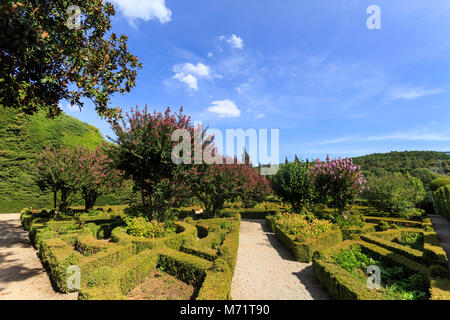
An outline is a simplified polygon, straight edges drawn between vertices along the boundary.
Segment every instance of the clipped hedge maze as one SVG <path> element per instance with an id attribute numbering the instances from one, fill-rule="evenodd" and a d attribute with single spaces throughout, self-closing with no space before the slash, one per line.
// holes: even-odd
<path id="1" fill-rule="evenodd" d="M 273 220 L 274 216 L 266 216 L 266 223 L 270 229 L 274 232 L 279 241 L 284 245 L 297 261 L 304 262 L 311 262 L 314 252 L 329 248 L 343 241 L 342 231 L 338 229 L 321 234 L 315 237 L 309 238 L 305 241 L 301 242 L 296 241 L 295 236 L 286 233 L 276 225 Z"/>
<path id="2" fill-rule="evenodd" d="M 393 267 L 397 266 L 401 267 L 409 274 L 422 274 L 427 281 L 429 300 L 450 300 L 450 282 L 447 257 L 439 242 L 437 235 L 427 221 L 420 222 L 398 219 L 367 217 L 366 221 L 379 222 L 375 229 L 381 229 L 388 221 L 393 229 L 375 232 L 369 232 L 359 235 L 358 240 L 347 240 L 330 248 L 316 252 L 313 258 L 313 272 L 318 281 L 328 292 L 332 298 L 346 300 L 379 300 L 388 299 L 380 291 L 368 289 L 366 283 L 341 267 L 333 260 L 332 256 L 355 244 L 361 247 L 362 252 L 386 265 Z M 415 235 L 414 239 L 420 239 L 413 246 L 402 241 L 405 235 Z"/>
<path id="3" fill-rule="evenodd" d="M 185 219 L 176 223 L 178 233 L 161 238 L 148 239 L 131 236 L 127 234 L 120 216 L 103 215 L 81 219 L 82 223 L 77 223 L 73 220 L 56 220 L 26 211 L 21 216 L 23 227 L 30 232 L 30 237 L 55 286 L 62 292 L 79 291 L 78 298 L 91 300 L 124 299 L 129 292 L 144 281 L 157 268 L 163 268 L 164 271 L 193 286 L 197 291 L 196 300 L 213 300 L 230 299 L 231 282 L 236 263 L 239 240 L 240 215 L 236 215 L 231 218 L 200 220 Z M 68 266 L 78 266 L 81 274 L 81 290 L 68 288 L 67 284 L 69 277 Z"/>

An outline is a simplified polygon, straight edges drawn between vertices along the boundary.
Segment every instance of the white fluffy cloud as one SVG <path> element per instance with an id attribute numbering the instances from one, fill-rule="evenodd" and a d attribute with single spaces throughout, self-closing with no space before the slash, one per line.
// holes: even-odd
<path id="1" fill-rule="evenodd" d="M 234 34 L 233 34 L 229 37 L 221 36 L 220 35 L 218 39 L 222 41 L 224 40 L 228 43 L 234 48 L 239 49 L 241 49 L 245 46 L 244 45 L 243 39 L 238 36 Z"/>
<path id="2" fill-rule="evenodd" d="M 201 63 L 197 63 L 197 65 L 194 65 L 190 63 L 185 63 L 183 64 L 175 65 L 173 69 L 174 73 L 179 73 L 190 74 L 201 77 L 205 77 L 209 75 L 210 69 L 209 67 Z"/>
<path id="3" fill-rule="evenodd" d="M 185 84 L 189 90 L 193 90 L 197 91 L 198 89 L 198 82 L 197 78 L 189 74 L 186 75 L 182 73 L 178 73 L 174 75 L 173 78 Z"/>
<path id="4" fill-rule="evenodd" d="M 172 12 L 165 4 L 165 0 L 109 0 L 116 5 L 123 14 L 133 24 L 136 19 L 142 19 L 148 21 L 148 20 L 157 19 L 162 23 L 166 23 L 171 21 Z"/>
<path id="5" fill-rule="evenodd" d="M 197 63 L 197 66 L 190 63 L 185 63 L 183 64 L 175 65 L 173 68 L 174 75 L 173 78 L 185 84 L 188 90 L 193 90 L 198 91 L 198 78 L 208 77 L 210 73 L 210 68 L 202 63 Z"/>
<path id="6" fill-rule="evenodd" d="M 208 108 L 208 112 L 214 113 L 220 116 L 221 117 L 239 117 L 241 112 L 237 107 L 235 103 L 234 102 L 227 99 L 223 100 L 214 101 L 210 104 L 213 104 Z"/>

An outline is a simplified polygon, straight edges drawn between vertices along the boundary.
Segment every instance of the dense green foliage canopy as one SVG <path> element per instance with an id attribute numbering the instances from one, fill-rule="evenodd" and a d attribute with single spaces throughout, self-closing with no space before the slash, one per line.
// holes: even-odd
<path id="1" fill-rule="evenodd" d="M 369 202 L 369 204 L 379 209 L 390 213 L 396 217 L 408 218 L 412 213 L 417 205 L 424 199 L 426 192 L 420 179 L 413 177 L 408 174 L 404 175 L 400 173 L 395 173 L 382 176 L 370 177 L 368 180 L 369 189 L 365 191 L 364 196 Z"/>
<path id="2" fill-rule="evenodd" d="M 410 173 L 412 174 L 415 169 L 425 168 L 430 170 L 435 173 L 442 174 L 441 169 L 446 174 L 450 174 L 450 154 L 442 152 L 430 151 L 407 151 L 399 152 L 395 151 L 388 153 L 377 153 L 353 158 L 354 163 L 360 165 L 366 176 L 373 174 L 384 174 L 388 172 L 395 172 Z"/>
<path id="3" fill-rule="evenodd" d="M 111 25 L 111 16 L 115 15 L 113 4 L 99 0 L 69 0 L 44 1 L 40 0 L 19 0 L 15 1 L 2 1 L 0 8 L 0 20 L 2 24 L 0 30 L 0 104 L 18 109 L 31 114 L 41 109 L 45 109 L 50 117 L 60 114 L 59 101 L 64 98 L 73 104 L 83 108 L 82 98 L 88 98 L 92 100 L 99 114 L 107 116 L 115 113 L 115 109 L 110 109 L 107 105 L 112 94 L 129 92 L 134 85 L 139 66 L 137 57 L 128 52 L 126 36 L 110 33 Z M 69 6 L 78 6 L 82 15 L 79 27 L 76 27 L 75 12 Z"/>

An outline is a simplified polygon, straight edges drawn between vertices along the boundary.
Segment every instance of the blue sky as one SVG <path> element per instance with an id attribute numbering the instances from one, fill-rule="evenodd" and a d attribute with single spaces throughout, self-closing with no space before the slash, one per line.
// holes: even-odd
<path id="1" fill-rule="evenodd" d="M 421 0 L 320 0 L 310 1 L 288 0 L 248 0 L 242 1 L 220 0 L 114 0 L 117 13 L 112 22 L 114 32 L 129 36 L 129 48 L 143 63 L 135 89 L 123 96 L 114 96 L 110 105 L 127 110 L 136 105 L 162 111 L 168 106 L 177 110 L 181 105 L 193 119 L 218 129 L 280 129 L 280 162 L 286 156 L 291 159 L 297 154 L 303 158 L 324 158 L 328 153 L 332 156 L 355 156 L 378 152 L 413 150 L 450 151 L 450 3 L 446 0 L 425 1 Z M 66 113 L 98 127 L 104 136 L 112 134 L 107 123 L 98 117 L 89 102 L 82 111 L 72 110 L 63 102 Z M 365 23 L 370 15 L 366 11 L 370 5 L 378 5 L 381 10 L 381 29 L 369 30 Z"/>

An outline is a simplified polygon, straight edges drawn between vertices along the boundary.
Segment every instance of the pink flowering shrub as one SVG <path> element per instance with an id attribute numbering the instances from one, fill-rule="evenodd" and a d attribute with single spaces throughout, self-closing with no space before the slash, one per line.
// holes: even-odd
<path id="1" fill-rule="evenodd" d="M 110 158 L 109 160 L 103 150 L 104 146 L 101 146 L 92 151 L 87 147 L 76 146 L 73 151 L 76 157 L 77 167 L 75 171 L 76 175 L 74 177 L 78 189 L 81 193 L 85 202 L 85 210 L 92 209 L 95 204 L 96 200 L 101 194 L 112 191 L 121 186 L 121 172 L 112 168 Z"/>
<path id="2" fill-rule="evenodd" d="M 68 205 L 67 200 L 70 194 L 77 190 L 77 184 L 74 178 L 76 175 L 77 159 L 73 151 L 70 147 L 64 148 L 54 148 L 46 147 L 41 153 L 34 168 L 34 180 L 42 191 L 49 190 L 53 192 L 54 207 L 56 210 L 57 204 L 57 194 L 60 192 L 59 210 L 64 210 Z"/>
<path id="3" fill-rule="evenodd" d="M 351 159 L 336 159 L 330 160 L 329 155 L 324 162 L 319 159 L 316 160 L 315 165 L 311 168 L 310 175 L 318 193 L 323 199 L 331 198 L 334 207 L 338 209 L 340 213 L 343 213 L 347 204 L 353 200 L 357 195 L 364 191 L 364 185 L 366 181 L 359 166 L 355 165 Z"/>
<path id="4" fill-rule="evenodd" d="M 185 190 L 184 182 L 180 178 L 180 174 L 184 169 L 185 165 L 173 163 L 171 155 L 172 150 L 180 142 L 172 140 L 172 133 L 178 129 L 185 129 L 191 137 L 191 150 L 196 150 L 198 141 L 202 144 L 202 140 L 193 139 L 194 135 L 199 131 L 203 138 L 205 131 L 201 129 L 196 131 L 189 117 L 183 114 L 183 108 L 177 113 L 172 113 L 169 107 L 164 113 L 153 111 L 152 113 L 147 111 L 147 106 L 143 111 L 131 109 L 131 114 L 126 113 L 125 118 L 120 115 L 109 121 L 117 138 L 111 140 L 115 143 L 106 150 L 116 169 L 124 172 L 126 179 L 132 179 L 136 188 L 141 194 L 142 204 L 141 208 L 148 217 L 164 220 L 165 214 L 176 199 L 177 194 L 179 197 L 190 195 Z M 189 157 L 194 156 L 190 153 Z"/>
<path id="5" fill-rule="evenodd" d="M 257 201 L 270 193 L 270 187 L 267 179 L 259 174 L 255 168 L 245 164 L 238 164 L 236 159 L 230 161 L 223 157 L 223 164 L 201 164 L 189 166 L 184 173 L 184 179 L 189 188 L 204 205 L 206 213 L 211 217 L 216 216 L 223 207 L 225 202 L 233 200 L 240 196 L 243 202 Z"/>
<path id="6" fill-rule="evenodd" d="M 110 167 L 110 162 L 103 151 L 103 145 L 92 152 L 88 147 L 75 146 L 74 148 L 51 148 L 47 147 L 41 154 L 35 168 L 35 181 L 43 191 L 49 189 L 53 192 L 54 198 L 54 206 L 56 209 L 57 193 L 60 192 L 59 210 L 62 211 L 66 209 L 68 205 L 67 201 L 70 194 L 77 192 L 81 193 L 84 199 L 86 209 L 92 209 L 98 196 L 105 192 L 113 190 L 112 188 L 120 186 L 120 173 Z"/>

